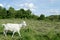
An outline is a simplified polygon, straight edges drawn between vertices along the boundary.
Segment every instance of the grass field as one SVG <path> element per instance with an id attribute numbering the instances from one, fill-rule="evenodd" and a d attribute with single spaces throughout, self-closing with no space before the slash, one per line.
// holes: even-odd
<path id="1" fill-rule="evenodd" d="M 44 21 L 33 20 L 31 19 L 32 20 L 24 19 L 0 19 L 0 40 L 60 40 L 60 22 L 56 22 Z M 8 32 L 6 38 L 3 33 L 3 28 L 1 24 L 6 23 L 19 23 L 23 20 L 25 20 L 27 24 L 28 25 L 24 28 L 22 28 L 20 32 L 21 32 L 22 37 L 23 38 L 19 37 L 18 33 L 15 33 L 14 37 L 13 38 L 11 37 L 12 33 L 13 32 Z"/>

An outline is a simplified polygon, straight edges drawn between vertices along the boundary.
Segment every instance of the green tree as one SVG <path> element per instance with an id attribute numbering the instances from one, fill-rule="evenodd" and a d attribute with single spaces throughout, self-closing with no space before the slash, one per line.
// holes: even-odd
<path id="1" fill-rule="evenodd" d="M 21 10 L 17 10 L 17 12 L 15 16 L 15 18 L 23 18 L 25 11 L 24 9 L 19 9 Z"/>
<path id="2" fill-rule="evenodd" d="M 2 11 L 3 9 L 0 5 L 0 18 L 2 18 Z"/>
<path id="3" fill-rule="evenodd" d="M 60 19 L 60 14 L 59 16 L 59 21 Z"/>
<path id="4" fill-rule="evenodd" d="M 28 8 L 28 10 L 20 9 L 19 11 L 18 9 L 15 17 L 18 18 L 29 18 L 31 16 L 31 12 Z"/>
<path id="5" fill-rule="evenodd" d="M 26 18 L 30 19 L 31 17 L 32 19 L 32 14 L 30 13 L 32 13 L 30 9 L 26 10 L 26 11 L 25 15 L 26 13 Z"/>
<path id="6" fill-rule="evenodd" d="M 41 14 L 39 18 L 37 19 L 40 20 L 44 20 L 45 19 L 45 15 Z"/>
<path id="7" fill-rule="evenodd" d="M 3 14 L 1 14 L 3 19 L 6 18 L 7 14 L 7 10 L 4 8 L 3 7 L 2 13 Z"/>
<path id="8" fill-rule="evenodd" d="M 59 19 L 59 15 L 51 15 L 47 17 L 49 18 L 48 19 L 52 21 L 58 21 Z"/>
<path id="9" fill-rule="evenodd" d="M 7 18 L 14 18 L 16 14 L 16 12 L 14 8 L 10 7 L 8 11 L 7 12 Z"/>
<path id="10" fill-rule="evenodd" d="M 6 18 L 7 14 L 7 13 L 6 9 L 0 6 L 0 18 Z"/>
<path id="11" fill-rule="evenodd" d="M 33 14 L 32 13 L 31 18 L 37 20 L 38 18 L 38 16 Z"/>

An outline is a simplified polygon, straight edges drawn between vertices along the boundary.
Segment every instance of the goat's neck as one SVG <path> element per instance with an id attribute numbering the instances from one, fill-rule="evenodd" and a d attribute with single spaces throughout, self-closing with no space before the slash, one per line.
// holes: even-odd
<path id="1" fill-rule="evenodd" d="M 22 27 L 23 25 L 24 24 L 19 24 L 19 27 Z"/>

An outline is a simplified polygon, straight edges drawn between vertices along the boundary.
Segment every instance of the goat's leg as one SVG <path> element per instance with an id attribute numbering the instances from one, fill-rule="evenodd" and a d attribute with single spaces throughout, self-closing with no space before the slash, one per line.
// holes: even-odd
<path id="1" fill-rule="evenodd" d="M 21 37 L 19 30 L 18 32 L 19 36 Z"/>
<path id="2" fill-rule="evenodd" d="M 13 37 L 15 32 L 14 30 L 12 37 Z"/>
<path id="3" fill-rule="evenodd" d="M 4 32 L 5 37 L 7 32 L 5 29 Z"/>

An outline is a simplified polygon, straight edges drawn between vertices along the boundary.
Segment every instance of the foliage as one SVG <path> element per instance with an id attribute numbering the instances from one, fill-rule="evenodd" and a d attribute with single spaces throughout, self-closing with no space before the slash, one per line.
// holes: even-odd
<path id="1" fill-rule="evenodd" d="M 52 16 L 48 16 L 47 18 L 52 21 L 59 21 L 60 18 L 59 15 L 50 15 Z"/>
<path id="2" fill-rule="evenodd" d="M 11 7 L 7 10 L 4 8 L 0 6 L 0 19 L 5 19 L 5 18 L 27 18 L 27 19 L 31 19 L 32 18 L 32 16 L 34 16 L 33 19 L 35 19 L 34 17 L 36 17 L 36 15 L 32 15 L 32 13 L 30 9 L 27 10 L 24 10 L 23 8 L 19 10 L 16 10 L 13 7 Z"/>
<path id="3" fill-rule="evenodd" d="M 5 8 L 2 8 L 0 5 L 0 18 L 6 18 L 7 12 Z"/>
<path id="4" fill-rule="evenodd" d="M 10 7 L 7 11 L 6 8 L 4 8 L 0 6 L 0 19 L 6 19 L 11 18 L 15 18 L 28 19 L 32 19 L 39 20 L 52 21 L 60 21 L 60 15 L 54 15 L 46 16 L 46 18 L 44 14 L 42 14 L 39 16 L 38 16 L 33 13 L 32 12 L 30 9 L 25 10 L 22 8 L 18 10 L 16 10 L 12 7 Z"/>
<path id="5" fill-rule="evenodd" d="M 41 14 L 39 18 L 37 19 L 40 20 L 44 20 L 45 19 L 45 15 Z"/>
<path id="6" fill-rule="evenodd" d="M 14 18 L 16 14 L 15 9 L 11 7 L 10 7 L 8 11 L 7 9 L 7 18 Z"/>

